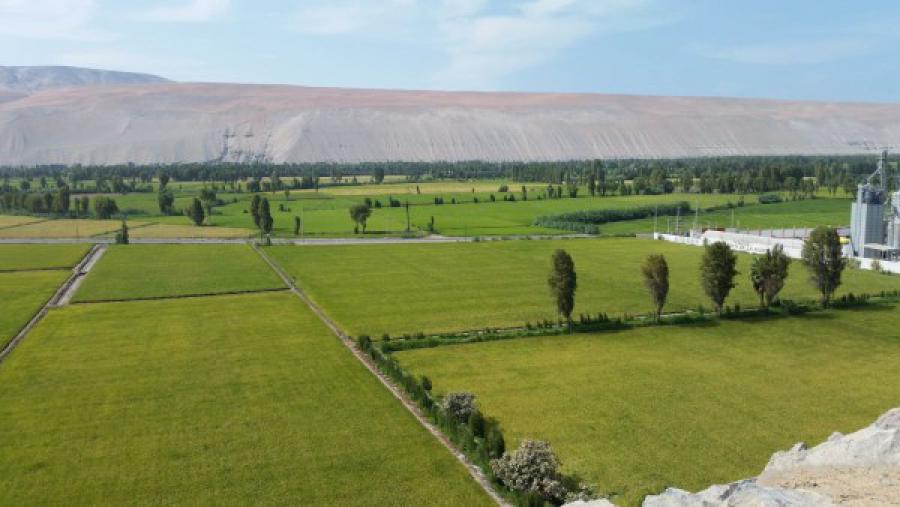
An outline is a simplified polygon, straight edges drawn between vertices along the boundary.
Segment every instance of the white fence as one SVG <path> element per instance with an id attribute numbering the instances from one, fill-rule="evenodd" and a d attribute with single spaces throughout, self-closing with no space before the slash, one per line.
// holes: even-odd
<path id="1" fill-rule="evenodd" d="M 686 236 L 658 233 L 654 235 L 655 239 L 696 246 L 718 242 L 723 242 L 729 245 L 732 249 L 753 254 L 762 254 L 777 244 L 781 244 L 788 257 L 800 259 L 804 240 L 791 238 L 782 238 L 739 233 L 715 231 L 706 231 L 700 236 Z M 900 274 L 900 261 L 879 261 L 881 270 L 892 273 Z M 874 263 L 874 259 L 854 258 L 859 262 L 860 268 L 871 270 Z M 850 250 L 845 249 L 845 255 Z"/>

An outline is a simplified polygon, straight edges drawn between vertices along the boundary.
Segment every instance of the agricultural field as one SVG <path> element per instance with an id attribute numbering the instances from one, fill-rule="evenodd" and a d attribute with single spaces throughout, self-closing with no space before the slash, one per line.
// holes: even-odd
<path id="1" fill-rule="evenodd" d="M 673 486 L 693 491 L 758 474 L 774 451 L 787 449 L 800 440 L 815 445 L 835 431 L 849 432 L 870 424 L 876 417 L 900 403 L 900 369 L 900 307 L 885 305 L 861 309 L 809 314 L 799 317 L 730 321 L 693 326 L 646 327 L 627 331 L 522 339 L 450 346 L 395 353 L 404 367 L 414 375 L 426 375 L 433 381 L 435 392 L 468 391 L 474 393 L 484 414 L 498 418 L 507 436 L 507 447 L 527 438 L 548 440 L 559 455 L 564 470 L 581 475 L 621 505 L 638 505 L 643 496 Z"/>
<path id="2" fill-rule="evenodd" d="M 0 228 L 0 238 L 87 238 L 113 232 L 121 227 L 121 220 L 64 219 L 53 219 L 7 228 Z"/>
<path id="3" fill-rule="evenodd" d="M 90 248 L 89 244 L 62 244 L 58 245 L 26 244 L 0 244 L 0 272 L 9 271 L 59 269 L 72 268 L 81 260 Z"/>
<path id="4" fill-rule="evenodd" d="M 0 228 L 14 227 L 17 226 L 37 222 L 43 220 L 40 218 L 28 216 L 8 215 L 0 215 Z"/>
<path id="5" fill-rule="evenodd" d="M 0 272 L 0 301 L 2 301 L 2 311 L 0 311 L 0 350 L 21 330 L 55 292 L 58 287 L 64 282 L 69 275 L 68 271 L 52 270 L 37 270 L 33 271 Z"/>
<path id="6" fill-rule="evenodd" d="M 819 225 L 826 225 L 834 227 L 843 227 L 849 225 L 851 199 L 820 198 L 812 200 L 805 200 L 762 205 L 756 204 L 709 212 L 702 212 L 696 217 L 701 228 L 724 228 L 733 227 L 744 230 L 795 228 L 812 228 Z M 654 220 L 650 218 L 605 224 L 600 227 L 602 235 L 614 235 L 652 233 L 654 229 Z M 675 217 L 658 217 L 656 221 L 656 232 L 675 231 Z M 681 232 L 691 227 L 696 216 L 692 214 L 681 218 Z"/>
<path id="7" fill-rule="evenodd" d="M 134 228 L 129 230 L 130 238 L 246 238 L 253 234 L 252 230 L 241 228 L 219 227 L 209 227 L 207 226 L 199 227 L 192 225 L 181 225 L 155 224 L 144 225 L 139 222 L 132 222 Z"/>
<path id="8" fill-rule="evenodd" d="M 85 279 L 74 298 L 75 302 L 139 299 L 270 290 L 284 288 L 283 283 L 250 246 L 243 244 L 203 245 L 193 244 L 175 245 L 149 244 L 137 245 L 112 245 Z"/>
<path id="9" fill-rule="evenodd" d="M 617 238 L 601 239 L 496 241 L 472 243 L 294 247 L 281 245 L 268 250 L 326 312 L 352 334 L 371 335 L 452 331 L 515 326 L 556 317 L 546 281 L 554 249 L 565 249 L 573 256 L 578 277 L 575 315 L 603 312 L 613 316 L 648 313 L 652 307 L 640 277 L 639 265 L 649 253 L 664 253 L 670 266 L 671 287 L 666 311 L 677 311 L 711 305 L 700 288 L 699 269 L 703 248 L 646 239 Z M 869 292 L 900 288 L 900 277 L 883 275 L 868 271 L 848 270 L 838 294 Z M 750 255 L 739 254 L 737 285 L 727 303 L 746 307 L 759 305 L 748 279 Z M 782 298 L 798 300 L 814 299 L 817 295 L 800 263 L 794 261 Z"/>
<path id="10" fill-rule="evenodd" d="M 0 367 L 0 503 L 5 505 L 102 504 L 260 504 L 361 505 L 491 505 L 489 499 L 461 466 L 344 348 L 297 298 L 286 292 L 186 299 L 74 305 L 52 311 Z"/>

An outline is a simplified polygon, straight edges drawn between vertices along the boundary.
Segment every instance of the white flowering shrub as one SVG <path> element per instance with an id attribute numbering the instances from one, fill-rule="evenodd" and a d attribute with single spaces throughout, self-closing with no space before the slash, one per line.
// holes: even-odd
<path id="1" fill-rule="evenodd" d="M 536 494 L 554 502 L 562 502 L 566 497 L 566 489 L 562 482 L 559 471 L 559 464 L 554 452 L 549 444 L 543 441 L 524 440 L 517 450 L 511 453 L 507 452 L 500 458 L 491 461 L 491 467 L 494 474 L 498 479 L 511 489 L 525 493 Z"/>
<path id="2" fill-rule="evenodd" d="M 441 406 L 449 417 L 461 423 L 466 423 L 472 413 L 475 409 L 475 397 L 472 393 L 464 392 L 458 392 L 454 393 L 449 393 L 443 398 Z"/>

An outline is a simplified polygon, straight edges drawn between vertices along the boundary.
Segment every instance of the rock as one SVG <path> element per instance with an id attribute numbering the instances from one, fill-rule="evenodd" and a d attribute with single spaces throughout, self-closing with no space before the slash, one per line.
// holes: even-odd
<path id="1" fill-rule="evenodd" d="M 716 485 L 695 494 L 671 487 L 659 495 L 646 497 L 644 507 L 733 506 L 773 506 L 786 507 L 848 505 L 852 506 L 889 505 L 900 505 L 900 408 L 895 408 L 882 415 L 875 423 L 859 431 L 846 435 L 834 433 L 822 444 L 809 448 L 802 441 L 788 450 L 775 453 L 759 477 L 740 481 L 725 485 Z"/>
<path id="2" fill-rule="evenodd" d="M 667 489 L 660 495 L 647 497 L 643 503 L 644 507 L 687 507 L 700 506 L 707 507 L 720 506 L 777 507 L 826 507 L 836 505 L 827 498 L 813 492 L 761 486 L 753 478 L 725 485 L 716 485 L 697 493 L 691 493 L 683 490 L 672 488 Z"/>

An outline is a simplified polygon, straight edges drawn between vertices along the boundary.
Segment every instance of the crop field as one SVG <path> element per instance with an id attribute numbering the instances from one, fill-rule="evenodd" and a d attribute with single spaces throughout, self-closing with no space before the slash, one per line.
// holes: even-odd
<path id="1" fill-rule="evenodd" d="M 296 279 L 298 283 L 326 312 L 354 335 L 367 334 L 377 338 L 383 333 L 437 332 L 515 326 L 557 317 L 546 284 L 552 251 L 563 248 L 573 256 L 578 276 L 575 315 L 605 312 L 612 316 L 646 313 L 651 310 L 649 297 L 641 282 L 639 266 L 648 253 L 662 253 L 669 262 L 671 282 L 667 311 L 694 309 L 701 305 L 711 308 L 699 285 L 699 266 L 703 248 L 652 240 L 630 239 L 579 239 L 575 240 L 510 241 L 473 243 L 295 247 L 287 246 L 272 247 L 269 251 Z M 900 278 L 852 269 L 844 274 L 844 284 L 837 293 L 858 293 L 900 288 Z M 750 255 L 740 254 L 737 285 L 727 303 L 755 307 L 759 302 L 748 280 Z M 794 262 L 782 298 L 799 300 L 817 297 L 800 262 Z"/>
<path id="2" fill-rule="evenodd" d="M 111 246 L 86 278 L 75 296 L 75 302 L 137 299 L 254 291 L 284 288 L 282 281 L 249 246 L 241 244 L 231 245 L 167 245 L 147 244 L 143 245 Z"/>
<path id="3" fill-rule="evenodd" d="M 749 205 L 728 210 L 699 213 L 698 222 L 701 227 L 712 228 L 734 227 L 745 230 L 794 228 L 810 228 L 820 225 L 826 225 L 834 227 L 843 227 L 849 224 L 851 200 L 847 199 L 822 198 L 811 200 L 805 200 L 762 205 Z M 601 234 L 612 235 L 650 233 L 654 231 L 654 222 L 652 218 L 606 224 L 601 226 Z M 675 217 L 658 217 L 656 221 L 656 230 L 660 232 L 675 231 Z M 681 219 L 681 231 L 690 228 L 695 218 L 692 214 Z"/>
<path id="4" fill-rule="evenodd" d="M 28 322 L 47 300 L 52 296 L 59 285 L 70 275 L 67 271 L 34 271 L 0 272 L 0 328 L 0 348 L 6 345 L 9 340 Z"/>
<path id="5" fill-rule="evenodd" d="M 0 238 L 86 238 L 115 231 L 122 225 L 120 220 L 61 219 L 60 219 L 53 219 L 14 227 L 0 228 Z"/>
<path id="6" fill-rule="evenodd" d="M 900 403 L 900 331 L 900 307 L 883 306 L 859 310 L 844 310 L 789 318 L 731 321 L 708 325 L 651 327 L 619 332 L 521 339 L 400 352 L 396 354 L 409 372 L 430 377 L 436 392 L 472 391 L 485 414 L 498 418 L 513 445 L 521 439 L 534 438 L 550 441 L 567 471 L 578 473 L 624 505 L 637 505 L 643 495 L 674 486 L 695 491 L 710 485 L 757 475 L 774 451 L 788 448 L 800 440 L 816 445 L 835 431 L 849 432 L 870 424 L 877 416 Z"/>
<path id="7" fill-rule="evenodd" d="M 52 311 L 0 368 L 0 505 L 127 504 L 482 505 L 491 503 L 462 466 L 358 363 L 297 298 L 287 292 L 188 299 L 75 305 Z"/>
<path id="8" fill-rule="evenodd" d="M 40 218 L 28 216 L 4 215 L 0 215 L 0 228 L 4 228 L 17 226 L 25 224 L 37 222 L 43 220 Z"/>
<path id="9" fill-rule="evenodd" d="M 55 269 L 72 268 L 80 261 L 90 248 L 88 244 L 62 244 L 58 245 L 24 244 L 0 244 L 0 272 L 9 271 Z"/>
<path id="10" fill-rule="evenodd" d="M 200 227 L 189 225 L 149 224 L 141 227 L 139 222 L 134 222 L 133 225 L 138 226 L 128 232 L 131 238 L 246 238 L 254 232 L 250 230 L 242 228 L 218 227 Z"/>

